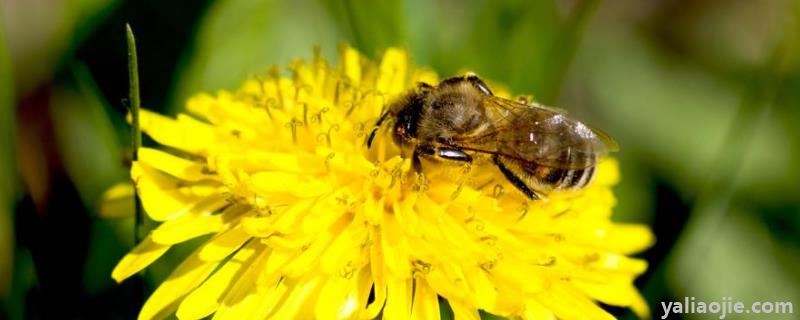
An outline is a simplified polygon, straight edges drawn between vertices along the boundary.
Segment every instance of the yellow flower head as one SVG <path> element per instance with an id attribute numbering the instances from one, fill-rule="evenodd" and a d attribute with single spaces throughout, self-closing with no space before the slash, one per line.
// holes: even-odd
<path id="1" fill-rule="evenodd" d="M 172 272 L 150 297 L 139 314 L 142 319 L 165 317 L 175 312 L 180 319 L 197 319 L 211 315 L 216 319 L 327 319 L 336 318 L 439 319 L 441 297 L 448 302 L 457 319 L 479 319 L 479 310 L 502 316 L 532 319 L 613 319 L 596 302 L 632 308 L 639 316 L 647 316 L 648 308 L 631 281 L 646 269 L 646 262 L 625 256 L 649 246 L 654 239 L 645 226 L 616 224 L 609 220 L 615 200 L 610 187 L 618 180 L 617 164 L 612 158 L 601 161 L 595 181 L 582 190 L 553 192 L 545 200 L 529 201 L 490 166 L 425 166 L 424 175 L 414 175 L 409 158 L 405 160 L 384 129 L 370 149 L 364 142 L 384 105 L 420 81 L 436 84 L 435 73 L 410 67 L 405 50 L 388 49 L 376 65 L 352 49 L 342 47 L 339 67 L 331 66 L 317 54 L 312 61 L 292 62 L 287 78 L 276 69 L 246 81 L 238 91 L 196 95 L 186 103 L 188 112 L 173 119 L 143 110 L 140 127 L 164 149 L 142 148 L 130 172 L 149 218 L 162 222 L 114 269 L 112 277 L 120 282 L 151 264 L 174 245 L 205 234 L 212 236 Z"/>

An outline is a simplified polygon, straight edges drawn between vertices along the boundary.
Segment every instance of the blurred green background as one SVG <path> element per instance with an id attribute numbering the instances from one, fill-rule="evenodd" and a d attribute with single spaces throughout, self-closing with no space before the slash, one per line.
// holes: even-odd
<path id="1" fill-rule="evenodd" d="M 639 255 L 650 262 L 650 269 L 637 282 L 658 318 L 662 315 L 660 303 L 692 296 L 705 301 L 793 301 L 795 314 L 758 317 L 762 319 L 800 319 L 800 2 L 792 0 L 740 1 L 683 0 L 561 1 L 284 1 L 222 0 L 218 1 L 0 0 L 0 307 L 0 319 L 78 318 L 133 319 L 146 291 L 166 275 L 185 252 L 172 252 L 142 277 L 118 285 L 109 278 L 112 267 L 133 244 L 133 218 L 109 219 L 98 216 L 98 199 L 110 185 L 125 180 L 130 138 L 126 124 L 127 70 L 124 24 L 130 21 L 138 40 L 143 107 L 173 114 L 179 110 L 187 97 L 200 90 L 235 89 L 247 76 L 298 57 L 310 57 L 313 46 L 319 46 L 325 56 L 335 60 L 338 43 L 349 43 L 374 59 L 385 47 L 399 45 L 409 49 L 416 65 L 429 66 L 445 77 L 469 69 L 518 93 L 530 93 L 540 102 L 567 109 L 576 117 L 608 131 L 619 143 L 623 181 L 616 189 L 619 200 L 615 220 L 650 224 L 658 239 L 656 246 Z M 621 318 L 633 318 L 627 310 L 608 308 Z M 728 319 L 756 319 L 732 314 Z"/>

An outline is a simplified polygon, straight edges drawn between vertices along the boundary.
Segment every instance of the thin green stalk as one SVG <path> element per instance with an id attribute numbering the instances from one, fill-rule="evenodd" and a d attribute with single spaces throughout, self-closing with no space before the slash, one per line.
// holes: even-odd
<path id="1" fill-rule="evenodd" d="M 130 25 L 126 23 L 126 33 L 128 49 L 129 92 L 129 96 L 132 131 L 132 153 L 131 158 L 134 162 L 138 160 L 138 151 L 141 144 L 141 132 L 139 122 L 139 111 L 141 106 L 139 85 L 137 53 L 134 35 Z M 143 220 L 141 207 L 137 190 L 134 194 L 134 213 L 135 217 L 134 230 L 134 239 L 135 243 L 139 243 L 141 239 L 141 232 Z"/>
<path id="2" fill-rule="evenodd" d="M 131 158 L 133 162 L 138 161 L 138 151 L 141 145 L 141 133 L 139 117 L 139 113 L 141 105 L 138 69 L 138 62 L 137 53 L 134 35 L 130 24 L 126 24 L 126 34 L 128 50 L 129 92 L 129 97 L 132 131 L 131 129 L 132 151 Z M 144 220 L 143 213 L 138 192 L 138 188 L 134 188 L 134 243 L 137 244 L 141 241 Z M 138 293 L 132 303 L 136 309 L 141 308 L 144 304 L 148 290 L 145 281 L 137 281 L 134 286 Z M 134 185 L 138 182 L 133 181 Z M 141 274 L 145 273 L 142 270 Z"/>

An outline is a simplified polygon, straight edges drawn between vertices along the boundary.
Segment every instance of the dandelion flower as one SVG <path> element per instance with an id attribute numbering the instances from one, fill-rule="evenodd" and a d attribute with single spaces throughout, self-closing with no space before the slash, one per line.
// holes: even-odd
<path id="1" fill-rule="evenodd" d="M 446 300 L 457 319 L 480 319 L 480 310 L 496 315 L 532 319 L 614 319 L 597 303 L 630 308 L 642 318 L 648 315 L 647 305 L 631 282 L 646 269 L 646 262 L 627 256 L 648 247 L 654 239 L 646 226 L 618 224 L 609 220 L 615 201 L 611 188 L 618 179 L 617 163 L 612 159 L 601 160 L 595 181 L 582 190 L 553 192 L 545 200 L 529 201 L 492 167 L 426 166 L 424 175 L 414 175 L 409 158 L 405 160 L 385 129 L 368 149 L 364 141 L 384 105 L 419 82 L 437 83 L 434 72 L 410 66 L 406 51 L 388 48 L 379 63 L 373 63 L 351 48 L 341 47 L 339 66 L 332 66 L 316 53 L 312 60 L 291 62 L 285 77 L 278 68 L 247 80 L 237 91 L 195 95 L 186 105 L 187 113 L 171 118 L 142 110 L 140 127 L 163 148 L 142 148 L 130 172 L 148 217 L 162 223 L 118 263 L 111 276 L 120 282 L 142 270 L 175 245 L 200 236 L 209 236 L 151 295 L 140 312 L 139 319 L 163 318 L 175 313 L 179 319 L 251 319 L 333 318 L 440 319 L 440 302 Z"/>

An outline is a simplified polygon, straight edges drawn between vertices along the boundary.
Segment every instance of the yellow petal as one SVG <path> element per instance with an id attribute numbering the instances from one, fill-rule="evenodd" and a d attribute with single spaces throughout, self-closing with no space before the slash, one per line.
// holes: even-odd
<path id="1" fill-rule="evenodd" d="M 556 316 L 550 310 L 534 300 L 530 300 L 525 303 L 525 307 L 524 311 L 522 315 L 524 319 L 529 320 L 557 320 Z"/>
<path id="2" fill-rule="evenodd" d="M 379 76 L 376 82 L 376 89 L 380 92 L 392 94 L 396 94 L 405 90 L 407 73 L 408 57 L 405 51 L 397 48 L 391 48 L 386 50 L 382 58 L 379 68 Z"/>
<path id="3" fill-rule="evenodd" d="M 319 258 L 324 250 L 329 246 L 333 239 L 334 232 L 323 232 L 314 239 L 304 250 L 291 261 L 283 267 L 283 272 L 290 277 L 299 277 L 314 268 L 319 261 Z"/>
<path id="4" fill-rule="evenodd" d="M 122 258 L 112 272 L 112 278 L 119 282 L 120 282 L 142 270 L 156 260 L 168 250 L 172 246 L 168 245 L 158 244 L 152 241 L 152 238 L 148 236 L 129 253 Z"/>
<path id="5" fill-rule="evenodd" d="M 322 195 L 331 191 L 331 187 L 329 184 L 319 180 L 305 181 L 300 179 L 299 175 L 284 172 L 272 171 L 267 172 L 259 172 L 250 176 L 256 192 L 267 197 L 275 193 L 288 193 L 303 198 L 308 198 Z"/>
<path id="6" fill-rule="evenodd" d="M 497 307 L 497 292 L 495 287 L 491 280 L 487 276 L 486 272 L 483 269 L 476 267 L 465 269 L 465 275 L 474 294 L 477 303 L 476 307 L 492 313 L 499 313 Z"/>
<path id="7" fill-rule="evenodd" d="M 407 319 L 411 316 L 412 288 L 412 279 L 392 278 L 387 283 L 387 292 L 386 305 L 383 312 L 383 317 L 388 320 L 399 319 Z"/>
<path id="8" fill-rule="evenodd" d="M 260 244 L 254 242 L 244 247 L 240 250 L 218 270 L 212 275 L 199 287 L 193 291 L 181 302 L 176 314 L 179 319 L 200 319 L 209 315 L 216 311 L 219 306 L 221 299 L 237 275 L 243 267 L 249 267 L 255 256 L 256 251 L 264 248 Z M 202 260 L 203 249 L 199 253 Z M 203 247 L 208 247 L 208 244 Z"/>
<path id="9" fill-rule="evenodd" d="M 263 266 L 259 268 L 257 276 L 256 274 L 255 284 L 260 288 L 265 288 L 273 286 L 282 276 L 281 272 L 286 263 L 296 256 L 298 251 L 294 250 L 289 251 L 274 249 L 274 247 L 270 254 L 265 258 Z"/>
<path id="10" fill-rule="evenodd" d="M 440 313 L 437 293 L 429 286 L 425 280 L 417 279 L 415 283 L 414 294 L 412 308 L 411 319 L 440 319 Z"/>
<path id="11" fill-rule="evenodd" d="M 374 294 L 374 299 L 367 307 L 361 316 L 364 318 L 374 319 L 383 308 L 386 300 L 386 274 L 384 270 L 385 269 L 381 246 L 376 244 L 370 245 L 370 271 L 372 278 Z M 373 241 L 380 241 L 380 237 L 378 231 L 372 229 L 371 239 L 376 239 Z"/>
<path id="12" fill-rule="evenodd" d="M 246 170 L 257 171 L 275 171 L 297 173 L 308 172 L 309 168 L 304 166 L 306 164 L 301 164 L 301 158 L 297 155 L 279 152 L 267 152 L 254 150 L 247 153 L 245 159 L 239 165 Z"/>
<path id="13" fill-rule="evenodd" d="M 136 185 L 143 208 L 150 218 L 157 221 L 162 221 L 174 218 L 185 212 L 196 200 L 196 198 L 188 196 L 177 191 L 179 180 L 167 176 L 153 169 L 135 162 L 131 169 L 131 176 Z"/>
<path id="14" fill-rule="evenodd" d="M 651 314 L 649 308 L 649 306 L 647 302 L 641 294 L 637 290 L 636 296 L 630 305 L 632 310 L 640 319 L 651 319 Z"/>
<path id="15" fill-rule="evenodd" d="M 537 300 L 552 311 L 559 319 L 570 320 L 615 320 L 613 316 L 595 304 L 585 296 L 577 292 L 574 288 L 568 287 L 564 284 L 557 284 L 550 287 L 548 291 L 544 292 L 538 296 Z"/>
<path id="16" fill-rule="evenodd" d="M 230 305 L 225 304 L 218 310 L 213 319 L 217 320 L 224 319 L 222 320 L 257 319 L 267 319 L 271 313 L 281 306 L 281 302 L 285 299 L 287 294 L 293 288 L 285 283 L 287 282 L 282 280 L 274 285 L 263 290 L 256 290 L 247 292 L 245 296 L 239 300 L 232 301 Z"/>
<path id="17" fill-rule="evenodd" d="M 619 169 L 619 164 L 617 160 L 613 158 L 604 158 L 599 162 L 598 167 L 597 173 L 592 182 L 591 185 L 605 186 L 609 186 L 617 184 L 620 178 Z"/>
<path id="18" fill-rule="evenodd" d="M 655 238 L 652 232 L 648 226 L 639 224 L 614 224 L 607 232 L 601 235 L 602 239 L 598 241 L 607 245 L 606 248 L 622 254 L 631 254 L 639 252 L 651 246 L 655 243 Z"/>
<path id="19" fill-rule="evenodd" d="M 249 208 L 242 206 L 233 206 L 229 207 L 220 213 L 214 213 L 228 204 L 223 200 L 218 200 L 208 204 L 192 207 L 191 211 L 175 219 L 163 223 L 152 232 L 153 241 L 163 244 L 174 244 L 186 241 L 193 238 L 207 234 L 218 232 L 224 229 L 228 221 L 229 221 Z"/>
<path id="20" fill-rule="evenodd" d="M 342 46 L 340 49 L 340 54 L 342 61 L 342 67 L 345 75 L 352 85 L 356 87 L 360 85 L 362 72 L 361 67 L 361 61 L 360 53 L 349 46 Z"/>
<path id="21" fill-rule="evenodd" d="M 412 77 L 413 82 L 421 82 L 433 85 L 439 82 L 439 79 L 437 73 L 429 69 L 416 69 Z"/>
<path id="22" fill-rule="evenodd" d="M 454 314 L 454 318 L 459 320 L 463 319 L 470 320 L 480 320 L 481 318 L 477 308 L 467 303 L 463 303 L 458 301 L 447 301 L 449 302 Z"/>
<path id="23" fill-rule="evenodd" d="M 100 207 L 98 211 L 101 218 L 124 218 L 133 216 L 134 210 L 134 189 L 133 184 L 129 181 L 121 182 L 116 184 L 104 192 L 101 198 Z"/>
<path id="24" fill-rule="evenodd" d="M 214 136 L 213 129 L 208 124 L 204 124 L 187 116 L 180 116 L 178 120 L 171 119 L 148 110 L 142 109 L 140 112 L 140 125 L 143 131 L 159 143 L 163 145 L 173 147 L 190 153 L 199 154 L 204 152 L 209 146 L 213 146 L 216 140 Z"/>
<path id="25" fill-rule="evenodd" d="M 637 290 L 632 284 L 632 278 L 616 280 L 615 281 L 599 283 L 593 282 L 575 281 L 575 285 L 580 288 L 589 296 L 594 299 L 609 305 L 621 307 L 630 307 L 640 302 L 640 296 Z"/>
<path id="26" fill-rule="evenodd" d="M 402 277 L 411 274 L 407 244 L 401 228 L 397 223 L 393 215 L 387 215 L 384 219 L 381 241 L 384 263 L 388 271 L 390 271 L 393 277 Z"/>
<path id="27" fill-rule="evenodd" d="M 199 253 L 200 260 L 208 261 L 218 261 L 223 259 L 228 256 L 250 239 L 252 238 L 248 233 L 244 231 L 242 226 L 239 224 L 230 229 L 222 232 L 215 236 L 205 244 L 202 247 Z"/>
<path id="28" fill-rule="evenodd" d="M 371 294 L 374 283 L 371 272 L 370 267 L 365 267 L 357 272 L 356 289 L 356 302 L 357 307 L 356 318 L 361 319 L 366 318 L 370 319 L 374 318 L 367 317 L 367 311 L 368 302 L 372 294 Z M 377 292 L 374 296 L 373 300 L 377 299 L 379 296 Z M 379 306 L 383 307 L 383 301 Z"/>
<path id="29" fill-rule="evenodd" d="M 287 208 L 275 209 L 272 214 L 264 215 L 250 215 L 243 217 L 242 224 L 247 232 L 256 237 L 261 237 L 267 240 L 284 240 L 282 239 L 272 239 L 271 235 L 278 233 L 282 235 L 288 234 L 295 230 L 295 227 L 298 223 L 301 215 L 306 214 L 315 204 L 314 199 L 298 200 Z"/>
<path id="30" fill-rule="evenodd" d="M 511 284 L 520 291 L 527 293 L 538 293 L 544 291 L 547 283 L 548 274 L 545 267 L 539 266 L 532 266 L 527 263 L 514 259 L 502 259 L 496 264 L 492 270 L 492 274 L 500 281 Z"/>
<path id="31" fill-rule="evenodd" d="M 429 273 L 425 275 L 427 281 L 434 290 L 449 301 L 452 300 L 465 300 L 469 298 L 469 289 L 465 283 L 463 273 L 459 267 L 460 264 L 451 263 L 445 263 L 433 265 Z"/>
<path id="32" fill-rule="evenodd" d="M 569 235 L 571 244 L 577 246 L 605 251 L 615 252 L 621 254 L 632 254 L 640 251 L 652 245 L 655 241 L 655 237 L 646 225 L 634 224 L 622 224 L 610 223 L 607 221 L 600 221 L 590 224 L 577 224 L 571 223 L 566 226 L 552 227 L 550 231 Z"/>
<path id="33" fill-rule="evenodd" d="M 188 293 L 199 285 L 208 277 L 218 264 L 218 262 L 208 262 L 200 260 L 198 254 L 199 251 L 195 251 L 192 255 L 182 262 L 172 273 L 153 293 L 148 299 L 142 308 L 138 318 L 141 320 L 146 319 L 160 319 L 175 311 L 178 305 L 176 303 Z"/>
<path id="34" fill-rule="evenodd" d="M 202 117 L 207 117 L 210 113 L 211 106 L 217 103 L 217 99 L 214 97 L 206 93 L 199 93 L 189 98 L 186 103 L 186 110 L 194 114 L 196 114 Z M 250 81 L 246 84 L 255 85 L 260 84 L 256 81 Z M 258 92 L 256 89 L 254 92 Z"/>
<path id="35" fill-rule="evenodd" d="M 357 286 L 357 278 L 350 274 L 350 278 L 337 275 L 329 277 L 321 287 L 315 305 L 314 315 L 316 319 L 322 319 L 331 318 L 335 315 L 336 319 L 347 319 L 352 317 L 355 313 L 358 307 L 358 299 L 356 290 Z"/>
<path id="36" fill-rule="evenodd" d="M 305 94 L 319 90 L 312 68 L 308 64 L 301 60 L 297 60 L 290 63 L 289 69 L 293 71 L 295 78 L 300 87 L 305 88 L 299 92 L 296 98 L 299 101 L 305 101 L 306 96 Z"/>
<path id="37" fill-rule="evenodd" d="M 203 179 L 213 178 L 215 176 L 204 173 L 204 164 L 188 160 L 156 149 L 148 148 L 139 148 L 138 158 L 138 162 L 146 165 L 183 180 L 196 181 Z"/>
<path id="38" fill-rule="evenodd" d="M 256 308 L 270 312 L 275 305 L 259 305 L 259 302 L 263 300 L 266 293 L 256 290 L 256 281 L 267 258 L 270 254 L 264 251 L 255 253 L 256 256 L 247 266 L 225 294 L 219 307 L 214 315 L 213 319 L 249 319 Z M 272 284 L 273 294 L 277 294 L 285 291 L 286 287 L 282 282 Z"/>
<path id="39" fill-rule="evenodd" d="M 360 247 L 364 242 L 366 238 L 366 228 L 362 225 L 357 225 L 356 222 L 344 228 L 329 247 L 325 250 L 320 259 L 320 268 L 323 272 L 332 273 L 339 273 L 348 263 L 352 264 L 355 259 L 360 255 L 361 251 Z"/>
<path id="40" fill-rule="evenodd" d="M 303 311 L 302 307 L 315 292 L 321 281 L 319 276 L 315 276 L 309 279 L 299 281 L 298 283 L 291 291 L 276 311 L 271 317 L 274 319 L 301 319 L 310 318 L 313 314 L 313 310 L 307 310 L 303 316 L 299 316 L 300 312 Z"/>

